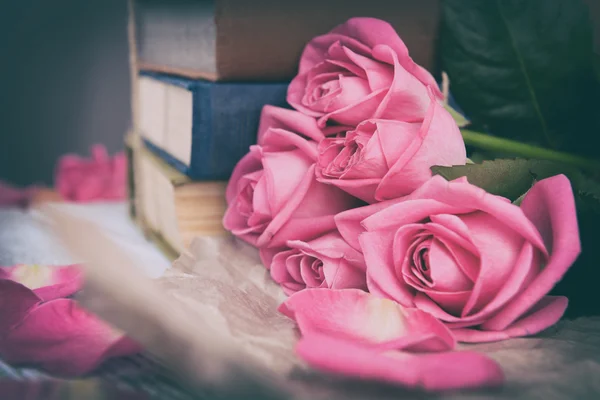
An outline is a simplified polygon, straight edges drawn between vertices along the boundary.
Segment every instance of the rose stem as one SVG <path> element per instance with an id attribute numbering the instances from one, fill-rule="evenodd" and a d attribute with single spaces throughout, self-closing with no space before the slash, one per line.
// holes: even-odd
<path id="1" fill-rule="evenodd" d="M 535 146 L 507 139 L 497 137 L 465 129 L 461 129 L 461 131 L 465 144 L 491 151 L 495 151 L 512 154 L 520 157 L 549 160 L 563 163 L 594 171 L 600 171 L 600 162 L 598 161 L 575 155 Z"/>

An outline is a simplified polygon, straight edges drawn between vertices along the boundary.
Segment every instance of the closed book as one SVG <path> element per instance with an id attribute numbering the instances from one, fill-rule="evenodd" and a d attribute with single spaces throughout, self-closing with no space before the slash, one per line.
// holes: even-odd
<path id="1" fill-rule="evenodd" d="M 172 166 L 184 174 L 196 180 L 224 180 L 228 179 L 237 161 L 247 153 L 249 146 L 255 143 L 260 115 L 263 106 L 267 104 L 285 106 L 287 83 L 257 83 L 212 82 L 204 80 L 195 80 L 169 75 L 141 72 L 138 78 L 138 121 L 137 128 L 149 146 Z"/>
<path id="2" fill-rule="evenodd" d="M 130 199 L 135 205 L 135 214 L 134 219 L 150 239 L 167 255 L 174 259 L 186 249 L 195 236 L 222 236 L 228 234 L 221 223 L 226 209 L 225 192 L 227 181 L 194 181 L 179 172 L 143 146 L 133 146 L 128 156 L 134 158 L 130 164 L 133 166 L 132 191 L 134 198 Z"/>
<path id="3" fill-rule="evenodd" d="M 352 17 L 375 17 L 389 22 L 395 28 L 407 45 L 415 61 L 433 72 L 435 65 L 435 48 L 439 15 L 439 0 L 368 0 L 307 0 L 297 1 L 261 0 L 135 0 L 135 16 L 138 60 L 141 68 L 212 80 L 290 80 L 297 72 L 299 58 L 306 43 L 314 37 L 325 33 Z"/>

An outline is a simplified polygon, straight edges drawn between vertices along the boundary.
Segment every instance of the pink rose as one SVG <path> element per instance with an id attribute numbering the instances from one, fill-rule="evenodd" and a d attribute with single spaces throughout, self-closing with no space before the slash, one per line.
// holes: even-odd
<path id="1" fill-rule="evenodd" d="M 453 351 L 456 341 L 450 330 L 431 315 L 419 309 L 402 307 L 399 303 L 355 289 L 340 290 L 318 289 L 309 289 L 294 294 L 280 306 L 280 311 L 297 322 L 302 337 L 296 348 L 297 354 L 307 363 L 317 369 L 358 378 L 378 380 L 431 391 L 494 386 L 500 385 L 504 379 L 501 369 L 497 363 L 483 354 L 467 351 Z"/>
<path id="2" fill-rule="evenodd" d="M 36 186 L 30 186 L 23 188 L 16 187 L 7 183 L 0 181 L 0 207 L 8 206 L 13 207 L 15 206 L 24 207 L 28 206 L 29 204 L 36 195 L 39 192 L 40 188 Z"/>
<path id="3" fill-rule="evenodd" d="M 567 298 L 546 295 L 574 262 L 581 250 L 573 195 L 569 181 L 563 174 L 537 182 L 530 190 L 519 207 L 502 197 L 489 194 L 469 183 L 463 178 L 449 182 L 436 175 L 412 194 L 384 205 L 376 204 L 340 214 L 336 219 L 340 232 L 352 246 L 363 251 L 367 267 L 367 284 L 371 293 L 395 300 L 406 307 L 416 307 L 445 322 L 459 340 L 465 342 L 484 342 L 534 334 L 545 329 L 558 321 L 566 309 Z"/>
<path id="4" fill-rule="evenodd" d="M 319 118 L 319 125 L 323 127 L 330 120 L 342 125 L 355 126 L 362 121 L 373 118 L 414 122 L 422 119 L 429 104 L 427 86 L 431 87 L 437 97 L 441 99 L 442 95 L 434 79 L 426 70 L 414 63 L 405 45 L 390 24 L 374 18 L 353 18 L 326 34 L 312 39 L 305 48 L 300 59 L 298 75 L 292 80 L 288 89 L 287 100 L 290 105 L 307 115 Z"/>
<path id="5" fill-rule="evenodd" d="M 65 155 L 58 162 L 55 179 L 57 189 L 64 199 L 76 202 L 85 202 L 101 200 L 125 200 L 127 191 L 127 162 L 123 151 L 111 158 L 107 153 L 106 148 L 102 145 L 94 145 L 92 149 L 92 159 L 84 159 L 75 155 Z"/>
<path id="6" fill-rule="evenodd" d="M 110 358 L 135 354 L 141 351 L 140 346 L 124 335 L 78 306 L 74 300 L 63 297 L 72 295 L 81 289 L 83 281 L 81 271 L 75 266 L 55 267 L 32 265 L 19 265 L 0 269 L 0 358 L 12 364 L 38 366 L 51 373 L 67 376 L 75 376 L 87 374 L 98 367 L 101 363 Z"/>
<path id="7" fill-rule="evenodd" d="M 262 112 L 258 135 L 258 144 L 251 147 L 249 153 L 238 162 L 227 185 L 226 197 L 229 206 L 224 217 L 223 225 L 235 235 L 253 245 L 275 247 L 285 245 L 287 240 L 307 240 L 321 233 L 335 228 L 334 215 L 354 206 L 357 200 L 333 186 L 317 182 L 314 173 L 317 156 L 317 141 L 325 137 L 314 119 L 295 111 L 266 105 Z"/>
<path id="8" fill-rule="evenodd" d="M 335 289 L 352 288 L 366 289 L 365 265 L 363 255 L 348 245 L 337 231 L 330 231 L 312 240 L 305 242 L 297 240 L 291 240 L 287 242 L 287 247 L 283 249 L 261 249 L 261 257 L 265 266 L 270 269 L 272 278 L 281 285 L 285 293 L 289 295 L 306 288 L 331 288 Z"/>
<path id="9" fill-rule="evenodd" d="M 420 122 L 407 122 L 373 119 L 362 122 L 353 130 L 346 133 L 345 137 L 331 137 L 321 140 L 316 171 L 317 178 L 321 182 L 332 184 L 349 193 L 369 203 L 399 197 L 410 193 L 420 186 L 432 176 L 430 167 L 434 165 L 448 166 L 466 164 L 466 149 L 460 132 L 451 115 L 441 106 L 430 91 L 430 103 L 424 120 Z"/>

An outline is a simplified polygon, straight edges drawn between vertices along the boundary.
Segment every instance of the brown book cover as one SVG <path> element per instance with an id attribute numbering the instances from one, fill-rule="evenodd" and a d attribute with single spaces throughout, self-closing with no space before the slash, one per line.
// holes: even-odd
<path id="1" fill-rule="evenodd" d="M 299 58 L 304 47 L 311 38 L 323 34 L 352 17 L 376 17 L 390 22 L 405 42 L 416 62 L 433 72 L 435 65 L 435 46 L 439 16 L 439 0 L 369 0 L 315 0 L 293 1 L 267 0 L 135 0 L 135 10 L 138 62 L 141 69 L 172 73 L 192 78 L 200 78 L 212 80 L 259 80 L 282 81 L 289 80 L 296 74 Z"/>

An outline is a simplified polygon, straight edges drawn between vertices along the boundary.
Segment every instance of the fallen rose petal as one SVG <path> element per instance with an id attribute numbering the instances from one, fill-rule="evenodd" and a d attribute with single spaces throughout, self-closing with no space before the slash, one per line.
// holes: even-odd
<path id="1" fill-rule="evenodd" d="M 416 309 L 407 309 L 393 301 L 376 297 L 366 292 L 356 289 L 333 290 L 329 289 L 306 289 L 294 294 L 280 306 L 280 312 L 296 321 L 300 330 L 303 335 L 324 334 L 348 340 L 352 340 L 381 349 L 403 349 L 415 351 L 444 351 L 454 348 L 455 340 L 452 334 L 442 323 L 423 311 Z"/>
<path id="2" fill-rule="evenodd" d="M 5 279 L 0 279 L 0 341 L 3 336 L 3 332 L 7 331 L 20 322 L 30 309 L 34 308 L 37 304 L 41 302 L 40 298 L 34 294 L 31 290 L 19 283 Z"/>
<path id="3" fill-rule="evenodd" d="M 133 354 L 140 351 L 140 346 L 99 319 L 80 308 L 72 299 L 58 299 L 30 308 L 20 323 L 0 336 L 0 357 L 10 363 L 32 365 L 38 366 L 52 373 L 71 376 L 85 374 L 93 370 L 108 358 Z"/>
<path id="4" fill-rule="evenodd" d="M 5 206 L 17 206 L 24 207 L 28 205 L 36 194 L 38 192 L 39 188 L 35 186 L 32 186 L 24 188 L 20 188 L 16 187 L 4 182 L 0 181 L 0 207 Z"/>
<path id="5" fill-rule="evenodd" d="M 379 352 L 370 347 L 350 341 L 317 334 L 303 336 L 296 348 L 297 355 L 314 368 L 324 371 L 349 377 L 380 381 L 396 384 L 409 388 L 420 388 L 430 391 L 492 387 L 501 385 L 504 381 L 504 376 L 500 367 L 495 361 L 481 353 L 466 351 L 418 354 L 413 354 L 397 351 Z"/>
<path id="6" fill-rule="evenodd" d="M 568 298 L 560 296 L 545 296 L 528 314 L 521 318 L 505 329 L 497 331 L 487 330 L 469 329 L 465 328 L 461 329 L 452 329 L 453 334 L 455 335 L 458 341 L 468 343 L 480 343 L 496 341 L 519 337 L 534 335 L 544 330 L 558 322 L 566 310 L 568 303 Z"/>
<path id="7" fill-rule="evenodd" d="M 81 270 L 77 265 L 59 266 L 33 265 L 22 264 L 9 267 L 2 267 L 0 270 L 0 278 L 12 280 L 21 284 L 32 290 L 43 301 L 48 301 L 54 299 L 70 296 L 81 289 L 83 284 L 83 278 Z"/>
<path id="8" fill-rule="evenodd" d="M 69 154 L 64 156 L 58 161 L 55 174 L 56 187 L 62 197 L 66 200 L 78 202 L 87 202 L 101 200 L 125 200 L 127 191 L 127 162 L 124 152 L 119 152 L 112 157 L 108 155 L 106 148 L 102 145 L 96 145 L 91 148 L 92 155 L 91 159 L 85 159 L 78 156 Z"/>

